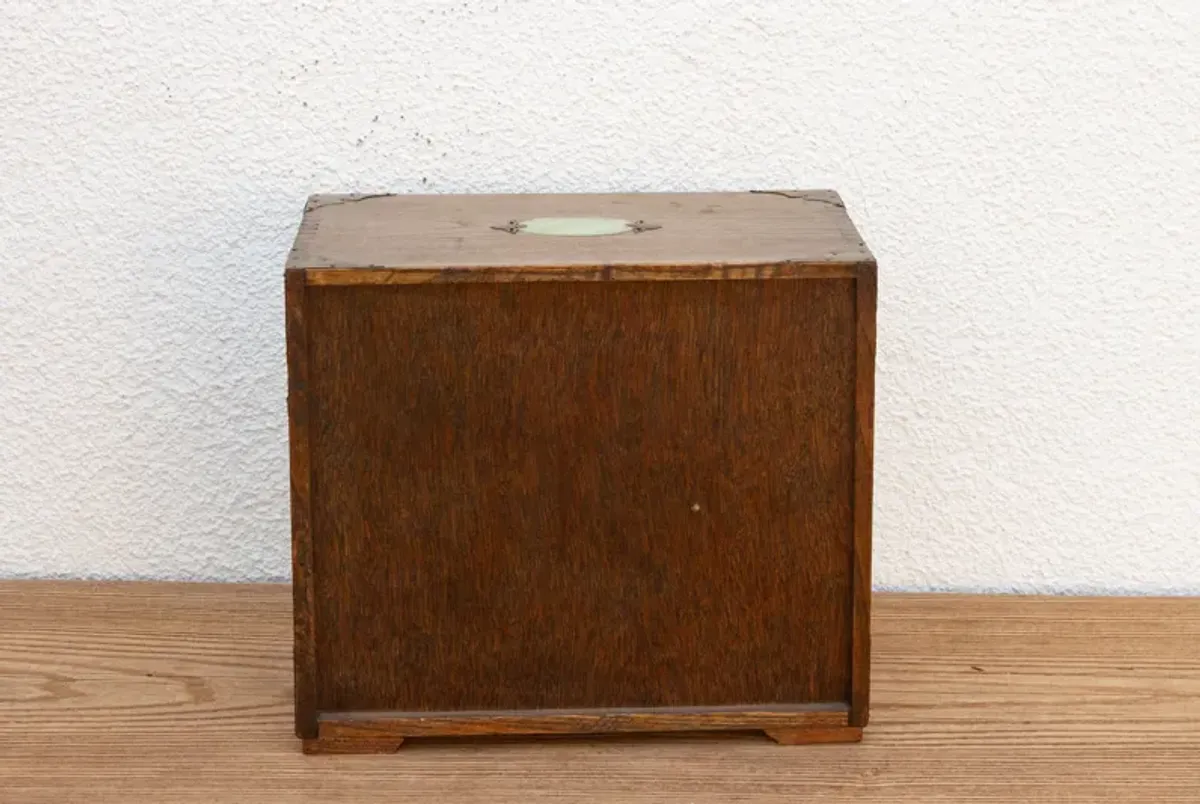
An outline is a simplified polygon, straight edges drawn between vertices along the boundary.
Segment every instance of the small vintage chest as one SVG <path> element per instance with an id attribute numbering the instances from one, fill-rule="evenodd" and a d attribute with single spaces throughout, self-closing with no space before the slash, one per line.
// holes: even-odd
<path id="1" fill-rule="evenodd" d="M 387 751 L 417 736 L 758 729 L 783 743 L 857 741 L 868 716 L 876 264 L 835 193 L 826 190 L 709 194 L 417 196 L 325 195 L 310 198 L 286 272 L 295 611 L 296 730 L 307 751 Z"/>

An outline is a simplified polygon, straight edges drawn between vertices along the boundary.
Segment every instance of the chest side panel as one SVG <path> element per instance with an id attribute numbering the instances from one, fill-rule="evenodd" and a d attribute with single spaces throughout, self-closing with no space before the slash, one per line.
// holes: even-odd
<path id="1" fill-rule="evenodd" d="M 721 705 L 845 700 L 849 681 L 855 343 L 853 279 L 662 283 L 552 283 L 308 288 L 313 555 L 318 701 L 319 709 L 420 711 Z"/>

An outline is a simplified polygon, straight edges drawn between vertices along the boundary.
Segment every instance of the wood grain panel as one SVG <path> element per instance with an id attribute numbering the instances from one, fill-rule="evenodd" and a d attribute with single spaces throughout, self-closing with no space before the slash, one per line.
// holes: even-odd
<path id="1" fill-rule="evenodd" d="M 826 189 L 792 193 L 668 193 L 477 195 L 320 195 L 310 198 L 287 265 L 291 268 L 457 271 L 508 269 L 510 274 L 553 267 L 586 273 L 604 265 L 611 268 L 708 266 L 769 266 L 792 263 L 836 267 L 874 260 L 856 231 L 838 194 Z M 508 233 L 492 228 L 510 221 L 542 217 L 598 216 L 652 222 L 661 228 L 641 233 L 599 237 L 558 237 Z"/>
<path id="2" fill-rule="evenodd" d="M 509 710 L 688 706 L 845 701 L 850 687 L 850 578 L 856 382 L 855 282 L 547 283 L 437 287 L 308 287 L 313 471 L 319 711 Z"/>
<path id="3" fill-rule="evenodd" d="M 979 597 L 952 595 L 876 595 L 874 609 L 872 724 L 859 744 L 782 749 L 752 735 L 553 739 L 412 741 L 396 756 L 303 757 L 292 733 L 291 591 L 287 586 L 2 582 L 0 597 L 0 802 L 16 804 L 157 802 L 161 804 L 264 804 L 285 801 L 357 802 L 392 798 L 470 804 L 603 801 L 618 804 L 723 804 L 744 799 L 772 804 L 810 799 L 837 804 L 1046 801 L 1193 804 L 1200 781 L 1200 599 Z"/>
<path id="4" fill-rule="evenodd" d="M 530 735 L 696 731 L 778 730 L 789 734 L 806 730 L 828 733 L 847 726 L 848 708 L 847 704 L 816 704 L 812 705 L 743 707 L 680 707 L 653 709 L 561 710 L 420 713 L 376 712 L 324 713 L 320 717 L 319 737 L 321 745 L 330 741 L 335 745 L 356 739 L 386 743 L 388 739 L 430 736 Z"/>

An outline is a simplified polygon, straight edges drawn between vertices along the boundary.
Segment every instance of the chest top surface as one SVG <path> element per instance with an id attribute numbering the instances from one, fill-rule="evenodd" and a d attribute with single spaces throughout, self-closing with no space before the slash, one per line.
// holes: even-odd
<path id="1" fill-rule="evenodd" d="M 300 229 L 286 265 L 290 269 L 373 269 L 404 270 L 560 268 L 564 269 L 672 266 L 763 266 L 791 264 L 836 270 L 874 261 L 836 192 L 825 190 L 782 190 L 735 193 L 537 194 L 517 195 L 313 195 L 307 203 Z"/>

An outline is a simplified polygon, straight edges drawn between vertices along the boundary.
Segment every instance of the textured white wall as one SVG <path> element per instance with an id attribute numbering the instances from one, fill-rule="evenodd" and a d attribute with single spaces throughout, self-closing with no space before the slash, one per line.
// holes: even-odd
<path id="1" fill-rule="evenodd" d="M 1003 2 L 779 0 L 402 2 L 102 0 L 57 3 L 3 0 L 0 24 L 0 575 L 259 579 L 287 577 L 289 542 L 281 268 L 305 195 L 316 190 L 431 192 L 832 187 L 841 191 L 881 263 L 875 579 L 881 587 L 1200 592 L 1200 4 L 1192 0 L 1034 0 Z"/>

